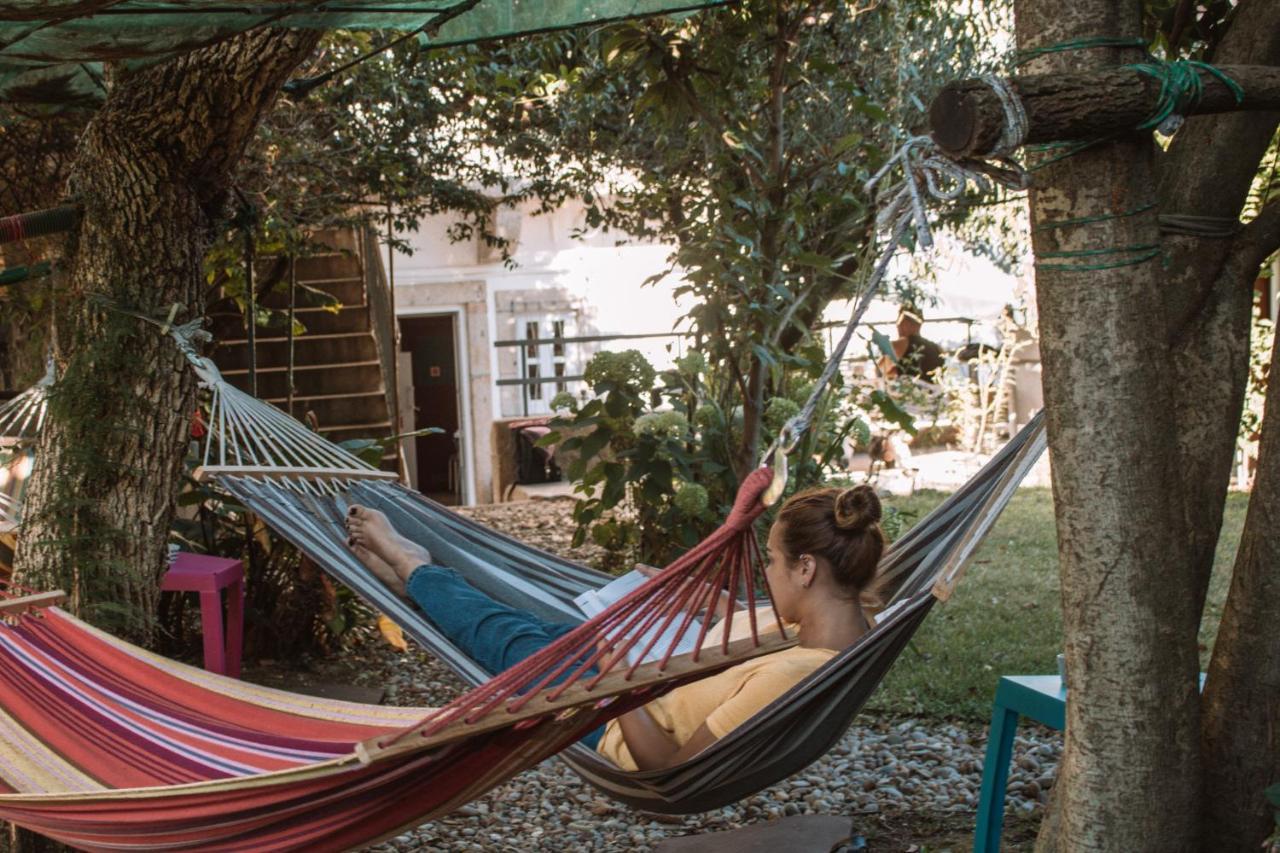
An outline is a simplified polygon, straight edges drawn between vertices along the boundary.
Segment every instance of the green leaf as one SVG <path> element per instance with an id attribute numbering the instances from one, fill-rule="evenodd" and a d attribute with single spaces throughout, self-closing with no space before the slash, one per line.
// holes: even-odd
<path id="1" fill-rule="evenodd" d="M 886 420 L 897 425 L 910 435 L 917 435 L 913 417 L 898 405 L 894 399 L 880 390 L 874 390 L 871 395 L 871 401 Z"/>
<path id="2" fill-rule="evenodd" d="M 1270 803 L 1280 809 L 1280 783 L 1275 783 L 1266 788 L 1264 793 Z M 1277 816 L 1277 822 L 1280 823 L 1280 813 Z"/>
<path id="3" fill-rule="evenodd" d="M 832 268 L 833 262 L 831 258 L 814 252 L 804 251 L 797 254 L 794 259 L 796 263 L 812 267 L 823 270 L 828 270 Z"/>
<path id="4" fill-rule="evenodd" d="M 599 427 L 582 439 L 578 452 L 584 460 L 593 460 L 609 443 L 612 434 L 607 430 Z"/>
<path id="5" fill-rule="evenodd" d="M 895 365 L 900 363 L 889 337 L 873 327 L 871 337 L 874 345 L 880 352 L 883 355 L 889 358 Z"/>

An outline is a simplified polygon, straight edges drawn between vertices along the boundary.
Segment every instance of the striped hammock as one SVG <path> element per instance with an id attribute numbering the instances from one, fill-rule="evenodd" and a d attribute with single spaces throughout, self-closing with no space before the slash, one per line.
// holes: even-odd
<path id="1" fill-rule="evenodd" d="M 689 761 L 671 769 L 625 772 L 585 746 L 573 745 L 561 756 L 592 785 L 618 800 L 649 811 L 684 814 L 719 808 L 763 789 L 817 760 L 838 741 L 933 605 L 951 594 L 966 562 L 1045 448 L 1042 414 L 1036 417 L 968 482 L 888 550 L 881 565 L 890 605 L 899 605 L 869 633 L 751 719 Z M 494 599 L 552 621 L 581 621 L 574 596 L 610 581 L 608 576 L 504 536 L 464 518 L 397 483 L 351 474 L 318 479 L 287 470 L 249 472 L 235 466 L 211 466 L 205 472 L 327 571 L 387 615 L 470 684 L 481 684 L 492 675 L 436 630 L 411 604 L 393 594 L 364 568 L 345 545 L 344 511 L 352 502 L 383 510 L 396 528 Z"/>
<path id="2" fill-rule="evenodd" d="M 689 601 L 690 578 L 750 596 L 755 523 L 773 475 L 763 467 L 747 477 L 727 524 L 651 581 L 523 663 L 492 677 L 433 630 L 418 613 L 373 578 L 346 549 L 341 517 L 352 501 L 383 508 L 395 524 L 492 596 L 550 618 L 581 620 L 570 600 L 608 577 L 496 534 L 402 487 L 269 407 L 227 385 L 207 363 L 201 374 L 213 394 L 202 476 L 214 478 L 328 570 L 408 629 L 411 635 L 477 686 L 443 709 L 396 710 L 306 699 L 242 684 L 151 656 L 52 609 L 17 615 L 0 638 L 0 817 L 85 849 L 343 849 L 389 836 L 449 811 L 548 756 L 560 753 L 585 779 L 620 800 L 651 810 L 679 813 L 708 810 L 738 799 L 804 767 L 835 743 L 933 605 L 950 594 L 964 564 L 1042 450 L 1045 438 L 1039 417 L 967 484 L 891 548 L 881 565 L 896 609 L 861 640 L 703 753 L 673 769 L 627 773 L 576 742 L 583 734 L 672 687 L 794 643 L 783 631 L 738 642 L 704 646 L 699 654 L 642 665 L 624 664 L 624 647 L 689 609 L 712 612 L 715 600 Z M 605 636 L 618 638 L 606 653 L 596 647 Z"/>
<path id="3" fill-rule="evenodd" d="M 670 622 L 690 608 L 714 610 L 715 600 L 691 601 L 689 579 L 707 580 L 707 597 L 717 588 L 754 585 L 743 573 L 771 472 L 761 468 L 746 479 L 726 524 L 648 583 L 506 672 L 493 676 L 442 709 L 386 708 L 308 698 L 246 684 L 163 659 L 105 634 L 50 606 L 50 592 L 0 600 L 0 812 L 0 818 L 87 850 L 343 850 L 387 837 L 452 810 L 576 741 L 592 729 L 676 686 L 756 656 L 795 645 L 783 632 L 730 642 L 727 623 L 721 641 L 673 658 L 674 640 L 659 662 L 628 664 L 625 651 L 659 621 Z"/>

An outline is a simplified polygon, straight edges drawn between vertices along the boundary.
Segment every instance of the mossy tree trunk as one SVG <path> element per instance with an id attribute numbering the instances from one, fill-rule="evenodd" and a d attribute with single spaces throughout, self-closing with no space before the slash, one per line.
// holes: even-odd
<path id="1" fill-rule="evenodd" d="M 165 320 L 175 304 L 178 323 L 202 315 L 204 298 L 203 258 L 217 223 L 224 218 L 234 166 L 281 85 L 313 49 L 321 34 L 315 31 L 260 30 L 130 74 L 116 70 L 110 94 L 81 137 L 68 186 L 85 211 L 77 231 L 71 235 L 66 263 L 70 303 L 59 318 L 60 377 L 37 450 L 40 460 L 26 496 L 24 526 L 14 569 L 27 584 L 68 589 L 80 613 L 145 641 L 149 635 L 194 403 L 195 381 L 171 339 L 119 308 Z"/>
<path id="2" fill-rule="evenodd" d="M 29 585 L 65 588 L 80 614 L 142 641 L 149 640 L 194 403 L 195 380 L 171 340 L 153 326 L 114 309 L 122 308 L 165 320 L 174 304 L 178 322 L 201 316 L 204 308 L 203 256 L 224 213 L 234 168 L 258 124 L 292 71 L 313 51 L 321 32 L 262 29 L 128 75 L 116 70 L 108 99 L 82 133 L 68 185 L 85 210 L 66 254 L 68 302 L 58 317 L 60 378 L 37 450 L 39 461 L 25 497 L 24 524 L 15 561 L 16 575 Z M 14 851 L 44 851 L 61 847 L 35 834 L 19 830 L 13 834 Z"/>

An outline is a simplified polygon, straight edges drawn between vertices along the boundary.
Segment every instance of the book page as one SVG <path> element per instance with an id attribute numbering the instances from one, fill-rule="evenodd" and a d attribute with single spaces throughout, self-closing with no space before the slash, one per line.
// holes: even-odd
<path id="1" fill-rule="evenodd" d="M 633 570 L 597 590 L 589 590 L 574 598 L 575 605 L 589 618 L 594 617 L 645 583 L 650 579 L 638 571 Z M 678 630 L 684 622 L 684 613 L 677 613 L 665 630 L 658 632 L 667 617 L 659 618 L 650 629 L 641 634 L 636 642 L 627 652 L 627 660 L 633 664 L 640 660 L 643 650 L 657 637 L 648 655 L 643 657 L 642 662 L 660 661 L 675 641 Z M 696 618 L 691 620 L 672 656 L 690 653 L 694 649 L 701 622 Z M 619 628 L 617 634 L 620 641 L 625 640 Z M 647 618 L 639 620 L 643 623 Z"/>

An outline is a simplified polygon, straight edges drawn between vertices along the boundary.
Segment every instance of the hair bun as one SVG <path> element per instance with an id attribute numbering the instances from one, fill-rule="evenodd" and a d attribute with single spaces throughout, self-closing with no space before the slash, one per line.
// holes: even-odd
<path id="1" fill-rule="evenodd" d="M 880 521 L 882 517 L 882 506 L 879 497 L 870 485 L 863 484 L 842 490 L 836 497 L 834 507 L 834 518 L 836 526 L 842 529 L 860 531 Z"/>

